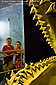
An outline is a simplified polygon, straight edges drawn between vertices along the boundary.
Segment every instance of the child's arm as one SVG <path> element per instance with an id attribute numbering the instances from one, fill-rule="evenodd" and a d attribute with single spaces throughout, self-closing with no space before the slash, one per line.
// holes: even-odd
<path id="1" fill-rule="evenodd" d="M 2 54 L 5 56 L 10 56 L 5 53 Z"/>
<path id="2" fill-rule="evenodd" d="M 23 50 L 22 46 L 21 49 L 22 50 Z M 23 51 L 22 52 L 23 54 Z"/>
<path id="3" fill-rule="evenodd" d="M 10 54 L 10 56 L 14 55 L 14 52 Z"/>

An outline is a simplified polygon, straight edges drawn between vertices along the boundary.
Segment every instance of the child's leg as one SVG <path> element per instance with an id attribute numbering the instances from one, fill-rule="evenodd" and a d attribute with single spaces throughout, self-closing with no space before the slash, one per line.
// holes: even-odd
<path id="1" fill-rule="evenodd" d="M 9 61 L 11 62 L 8 62 L 8 69 L 12 69 L 13 67 L 13 61 Z"/>
<path id="2" fill-rule="evenodd" d="M 18 67 L 18 59 L 17 61 L 16 59 L 15 64 L 16 70 Z"/>
<path id="3" fill-rule="evenodd" d="M 11 61 L 9 62 L 8 63 L 8 70 L 11 70 L 13 67 L 13 62 Z M 7 73 L 10 74 L 10 72 Z"/>
<path id="4" fill-rule="evenodd" d="M 4 64 L 3 67 L 4 71 L 8 71 L 7 70 L 7 64 Z M 5 74 L 5 78 L 7 76 L 7 72 Z"/>

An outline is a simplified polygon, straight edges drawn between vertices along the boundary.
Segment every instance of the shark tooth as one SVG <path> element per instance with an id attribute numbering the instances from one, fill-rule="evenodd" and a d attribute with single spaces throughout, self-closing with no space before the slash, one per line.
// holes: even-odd
<path id="1" fill-rule="evenodd" d="M 51 42 L 48 42 L 48 44 L 51 44 Z"/>
<path id="2" fill-rule="evenodd" d="M 47 37 L 46 41 L 50 41 L 49 37 L 48 39 Z"/>
<path id="3" fill-rule="evenodd" d="M 9 78 L 6 78 L 7 82 L 8 85 L 10 85 L 10 80 L 7 79 Z"/>
<path id="4" fill-rule="evenodd" d="M 51 0 L 41 0 L 40 3 L 40 5 L 45 3 Z"/>
<path id="5" fill-rule="evenodd" d="M 34 66 L 34 63 L 32 62 L 29 63 L 31 64 L 29 65 Z"/>
<path id="6" fill-rule="evenodd" d="M 13 71 L 13 69 L 10 76 L 11 77 L 15 75 L 15 73 Z"/>
<path id="7" fill-rule="evenodd" d="M 44 37 L 45 39 L 45 37 L 48 38 L 50 36 L 45 34 Z"/>
<path id="8" fill-rule="evenodd" d="M 41 26 L 39 30 L 43 30 L 43 32 L 46 28 L 47 27 L 43 27 Z"/>
<path id="9" fill-rule="evenodd" d="M 45 35 L 47 32 L 48 31 L 43 31 L 42 34 L 44 33 Z"/>
<path id="10" fill-rule="evenodd" d="M 45 14 L 47 14 L 53 11 L 53 4 L 54 6 L 53 2 L 49 7 Z"/>
<path id="11" fill-rule="evenodd" d="M 46 21 L 44 21 L 38 20 L 36 24 L 36 26 L 41 25 L 41 28 L 45 22 L 46 24 Z"/>
<path id="12" fill-rule="evenodd" d="M 35 13 L 33 12 L 37 13 L 38 11 L 37 10 L 34 6 L 34 4 L 31 8 L 30 14 Z"/>
<path id="13" fill-rule="evenodd" d="M 41 58 L 39 62 L 42 63 L 42 62 Z"/>
<path id="14" fill-rule="evenodd" d="M 26 0 L 27 3 L 29 0 Z"/>
<path id="15" fill-rule="evenodd" d="M 43 16 L 39 14 L 35 14 L 33 18 L 33 20 L 37 19 L 41 19 L 42 17 Z"/>
<path id="16" fill-rule="evenodd" d="M 32 0 L 29 1 L 29 6 L 34 5 Z"/>
<path id="17" fill-rule="evenodd" d="M 26 62 L 25 64 L 25 68 L 28 69 L 29 69 L 29 66 Z"/>

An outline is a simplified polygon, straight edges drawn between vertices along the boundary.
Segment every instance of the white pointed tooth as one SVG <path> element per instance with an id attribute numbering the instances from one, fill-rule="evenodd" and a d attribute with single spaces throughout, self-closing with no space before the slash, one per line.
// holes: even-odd
<path id="1" fill-rule="evenodd" d="M 53 2 L 49 7 L 45 14 L 46 14 L 50 13 L 53 9 Z"/>
<path id="2" fill-rule="evenodd" d="M 35 14 L 33 18 L 33 20 L 37 19 L 41 19 L 42 17 L 43 16 L 39 14 Z"/>
<path id="3" fill-rule="evenodd" d="M 50 36 L 45 34 L 44 37 L 45 39 L 45 37 L 48 38 Z"/>
<path id="4" fill-rule="evenodd" d="M 49 37 L 48 39 L 47 37 L 46 41 L 50 41 Z"/>
<path id="5" fill-rule="evenodd" d="M 48 42 L 48 44 L 51 44 L 51 42 Z"/>
<path id="6" fill-rule="evenodd" d="M 34 6 L 34 4 L 31 8 L 30 14 L 35 13 L 33 12 L 37 13 L 38 11 L 37 10 Z"/>
<path id="7" fill-rule="evenodd" d="M 47 28 L 46 27 L 42 27 L 41 25 L 40 30 L 44 30 L 43 31 Z"/>

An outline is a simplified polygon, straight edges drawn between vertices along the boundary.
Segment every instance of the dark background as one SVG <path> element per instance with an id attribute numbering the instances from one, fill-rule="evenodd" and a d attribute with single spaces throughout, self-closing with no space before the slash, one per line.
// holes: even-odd
<path id="1" fill-rule="evenodd" d="M 24 24 L 25 38 L 25 55 L 26 61 L 25 59 L 26 63 L 30 64 L 30 62 L 34 62 L 34 63 L 40 60 L 40 59 L 44 60 L 42 59 L 47 58 L 56 54 L 54 52 L 53 50 L 46 41 L 46 38 L 44 38 L 44 34 L 41 33 L 43 32 L 39 30 L 40 26 L 36 27 L 38 26 L 35 26 L 35 25 L 37 21 L 38 20 L 32 20 L 33 18 L 34 13 L 32 14 L 30 14 L 31 7 L 28 6 L 28 3 L 24 3 L 23 7 L 24 5 Z"/>

